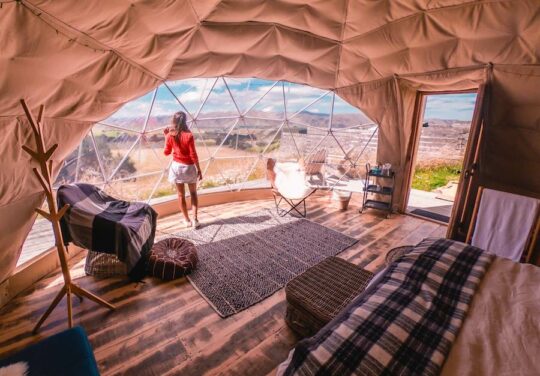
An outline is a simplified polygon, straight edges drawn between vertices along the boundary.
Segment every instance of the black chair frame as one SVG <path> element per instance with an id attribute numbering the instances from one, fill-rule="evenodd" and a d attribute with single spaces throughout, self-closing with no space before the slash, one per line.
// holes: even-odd
<path id="1" fill-rule="evenodd" d="M 288 199 L 283 196 L 278 192 L 273 190 L 273 196 L 275 204 L 277 214 L 281 217 L 283 217 L 288 214 L 294 211 L 303 218 L 306 218 L 307 214 L 306 205 L 306 199 L 316 192 L 318 189 L 313 189 L 310 193 L 300 200 L 295 203 L 294 200 Z M 280 205 L 282 201 L 286 202 L 290 207 L 288 210 L 280 208 Z M 299 208 L 302 204 L 304 210 L 300 211 Z M 279 195 L 279 200 L 275 197 Z"/>

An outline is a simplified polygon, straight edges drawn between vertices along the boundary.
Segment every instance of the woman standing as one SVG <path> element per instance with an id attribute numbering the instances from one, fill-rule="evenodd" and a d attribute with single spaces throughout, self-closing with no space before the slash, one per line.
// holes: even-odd
<path id="1" fill-rule="evenodd" d="M 167 155 L 173 154 L 173 161 L 170 167 L 168 180 L 172 183 L 176 185 L 180 207 L 182 213 L 184 217 L 184 224 L 188 227 L 196 228 L 199 226 L 198 217 L 198 198 L 196 189 L 197 179 L 202 180 L 202 175 L 197 154 L 193 135 L 187 126 L 187 117 L 185 112 L 179 111 L 174 114 L 170 126 L 164 130 L 166 138 L 165 143 L 164 154 Z M 190 220 L 187 208 L 184 184 L 187 184 L 190 193 L 193 215 L 193 221 Z"/>

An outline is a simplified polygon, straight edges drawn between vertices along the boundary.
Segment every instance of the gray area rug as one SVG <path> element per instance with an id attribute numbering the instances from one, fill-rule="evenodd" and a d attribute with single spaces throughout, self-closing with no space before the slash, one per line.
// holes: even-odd
<path id="1" fill-rule="evenodd" d="M 272 210 L 264 210 L 250 214 L 204 224 L 199 229 L 179 232 L 174 235 L 193 241 L 197 246 L 199 260 L 197 268 L 188 278 L 193 285 L 218 313 L 221 317 L 227 317 L 243 310 L 265 299 L 281 288 L 289 281 L 309 268 L 330 256 L 334 256 L 356 243 L 356 239 L 305 219 L 290 217 L 281 218 Z"/>

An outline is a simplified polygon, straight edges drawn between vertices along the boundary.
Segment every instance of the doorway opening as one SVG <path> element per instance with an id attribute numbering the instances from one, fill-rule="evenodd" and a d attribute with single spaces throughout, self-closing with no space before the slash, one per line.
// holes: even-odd
<path id="1" fill-rule="evenodd" d="M 407 212 L 416 215 L 428 218 L 440 222 L 449 223 L 455 198 L 457 192 L 465 154 L 467 148 L 477 93 L 472 91 L 467 93 L 423 94 L 423 113 L 420 119 L 412 168 L 411 187 L 407 205 Z"/>

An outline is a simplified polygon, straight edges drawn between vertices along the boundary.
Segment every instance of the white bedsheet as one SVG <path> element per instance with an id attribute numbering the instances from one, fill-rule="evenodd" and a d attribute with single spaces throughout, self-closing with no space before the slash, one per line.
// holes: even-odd
<path id="1" fill-rule="evenodd" d="M 518 264 L 502 258 L 496 258 L 488 270 L 474 297 L 471 307 L 443 367 L 441 376 L 466 375 L 540 375 L 540 268 L 529 264 Z"/>

